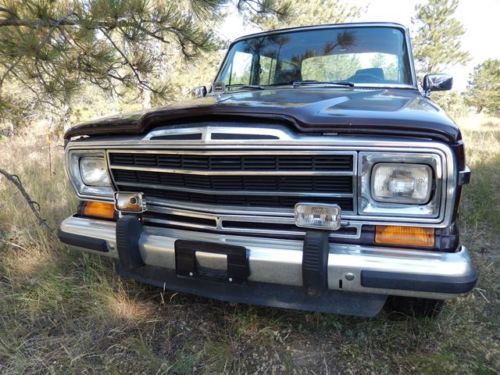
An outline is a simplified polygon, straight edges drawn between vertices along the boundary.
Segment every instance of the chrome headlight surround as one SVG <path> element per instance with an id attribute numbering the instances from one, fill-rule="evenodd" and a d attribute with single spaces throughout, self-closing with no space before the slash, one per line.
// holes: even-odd
<path id="1" fill-rule="evenodd" d="M 359 180 L 358 211 L 360 215 L 373 216 L 384 216 L 426 218 L 436 218 L 440 215 L 443 201 L 443 196 L 445 185 L 443 180 L 444 172 L 444 167 L 442 159 L 438 154 L 426 153 L 366 152 L 359 153 Z M 404 202 L 398 202 L 384 201 L 373 197 L 373 173 L 377 164 L 411 164 L 426 165 L 432 169 L 432 180 L 431 192 L 428 200 L 424 203 L 420 202 L 412 203 L 408 201 Z"/>
<path id="2" fill-rule="evenodd" d="M 85 150 L 76 149 L 72 150 L 68 150 L 66 154 L 66 169 L 70 180 L 78 197 L 84 199 L 97 199 L 101 200 L 112 201 L 114 190 L 111 182 L 111 178 L 106 157 L 104 150 Z M 85 183 L 82 177 L 80 166 L 80 162 L 83 157 L 88 157 L 102 159 L 105 164 L 109 179 L 109 186 L 108 184 L 101 186 L 92 186 Z"/>

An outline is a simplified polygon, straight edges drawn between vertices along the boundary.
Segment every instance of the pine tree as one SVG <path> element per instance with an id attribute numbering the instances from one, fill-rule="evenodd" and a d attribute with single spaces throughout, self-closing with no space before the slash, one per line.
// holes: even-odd
<path id="1" fill-rule="evenodd" d="M 0 0 L 0 111 L 9 114 L 23 101 L 27 111 L 31 111 L 34 103 L 64 110 L 64 122 L 68 120 L 72 98 L 88 84 L 115 95 L 132 90 L 142 95 L 150 93 L 156 97 L 167 98 L 171 93 L 164 71 L 168 68 L 170 57 L 191 59 L 214 50 L 220 44 L 213 31 L 221 16 L 220 8 L 230 0 L 57 0 Z M 239 5 L 242 13 L 247 17 L 252 17 L 256 14 L 271 14 L 275 17 L 286 17 L 286 5 L 275 6 L 274 0 L 240 0 Z M 20 90 L 12 95 L 11 88 Z"/>
<path id="2" fill-rule="evenodd" d="M 286 17 L 277 17 L 270 13 L 255 12 L 251 20 L 266 30 L 289 27 L 310 25 L 342 23 L 351 20 L 359 15 L 362 9 L 360 7 L 349 4 L 347 1 L 344 2 L 336 0 L 319 0 L 297 1 L 291 2 L 287 0 L 276 0 L 274 6 L 285 12 Z"/>
<path id="3" fill-rule="evenodd" d="M 500 59 L 489 59 L 475 67 L 473 73 L 471 74 L 467 90 L 466 99 L 467 104 L 476 108 L 479 114 L 483 109 L 490 113 L 498 113 L 500 110 Z"/>
<path id="4" fill-rule="evenodd" d="M 462 25 L 454 16 L 459 3 L 459 0 L 429 0 L 424 4 L 420 4 L 415 7 L 416 16 L 412 19 L 412 23 L 416 30 L 416 34 L 413 40 L 413 48 L 415 59 L 417 60 L 419 70 L 422 74 L 439 72 L 451 65 L 460 64 L 465 64 L 470 58 L 469 53 L 462 49 L 460 38 L 464 35 L 465 31 Z"/>

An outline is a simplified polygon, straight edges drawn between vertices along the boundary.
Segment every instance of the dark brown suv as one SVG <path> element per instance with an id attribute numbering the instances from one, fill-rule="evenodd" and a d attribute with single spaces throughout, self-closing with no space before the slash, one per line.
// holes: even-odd
<path id="1" fill-rule="evenodd" d="M 472 290 L 477 278 L 466 248 L 459 243 L 457 213 L 462 185 L 468 182 L 471 173 L 465 165 L 463 144 L 458 126 L 428 97 L 429 91 L 451 89 L 452 78 L 441 74 L 425 76 L 421 90 L 417 84 L 408 31 L 399 24 L 370 23 L 314 26 L 273 31 L 243 37 L 232 43 L 211 88 L 198 87 L 195 100 L 138 114 L 98 120 L 73 127 L 66 134 L 66 168 L 81 203 L 77 213 L 60 224 L 60 240 L 87 251 L 115 258 L 120 275 L 176 291 L 229 301 L 372 317 L 380 311 L 389 296 L 402 299 L 418 312 L 434 313 L 444 300 Z"/>

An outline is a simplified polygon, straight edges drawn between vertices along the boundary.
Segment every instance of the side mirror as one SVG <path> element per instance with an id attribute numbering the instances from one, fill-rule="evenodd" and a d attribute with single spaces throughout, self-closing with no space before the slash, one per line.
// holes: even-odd
<path id="1" fill-rule="evenodd" d="M 442 91 L 451 90 L 453 83 L 453 77 L 449 75 L 445 74 L 426 74 L 423 80 L 423 88 L 427 96 L 431 91 Z"/>
<path id="2" fill-rule="evenodd" d="M 193 97 L 197 98 L 201 98 L 206 96 L 207 94 L 207 88 L 204 86 L 197 86 L 191 92 Z"/>

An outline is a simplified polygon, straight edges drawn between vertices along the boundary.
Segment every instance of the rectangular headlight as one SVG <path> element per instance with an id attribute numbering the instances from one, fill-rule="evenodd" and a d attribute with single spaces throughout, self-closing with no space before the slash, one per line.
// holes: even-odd
<path id="1" fill-rule="evenodd" d="M 105 157 L 104 150 L 82 150 L 76 149 L 69 151 L 66 161 L 68 174 L 77 194 L 81 198 L 99 198 L 108 200 L 112 200 L 113 194 L 113 189 Z"/>
<path id="2" fill-rule="evenodd" d="M 79 164 L 81 176 L 83 181 L 85 185 L 92 186 L 111 186 L 111 181 L 107 169 L 106 163 L 103 157 L 91 156 L 84 156 L 80 158 Z"/>
<path id="3" fill-rule="evenodd" d="M 383 202 L 419 204 L 424 204 L 428 202 L 430 198 L 432 187 L 432 170 L 430 166 L 423 164 L 389 163 L 378 163 L 373 166 L 372 177 L 372 196 L 375 200 Z"/>

